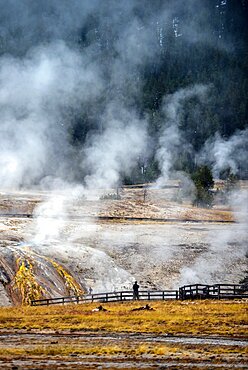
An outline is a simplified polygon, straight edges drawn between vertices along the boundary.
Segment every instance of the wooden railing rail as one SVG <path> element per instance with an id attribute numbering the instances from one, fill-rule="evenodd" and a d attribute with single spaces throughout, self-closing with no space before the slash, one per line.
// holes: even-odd
<path id="1" fill-rule="evenodd" d="M 226 298 L 248 298 L 248 292 L 245 291 L 243 286 L 239 284 L 217 284 L 211 285 L 196 284 L 192 285 L 186 285 L 179 288 L 179 298 L 181 299 L 214 298 L 219 298 L 217 299 Z"/>
<path id="2" fill-rule="evenodd" d="M 78 296 L 72 296 L 53 298 L 42 299 L 36 300 L 32 300 L 31 303 L 32 306 L 44 305 L 59 304 L 71 303 L 76 302 L 76 303 L 83 302 L 112 302 L 133 300 L 134 298 L 133 291 L 121 291 L 117 292 L 113 292 L 90 294 Z M 174 299 L 178 299 L 178 290 L 162 290 L 160 291 L 139 291 L 139 300 L 157 300 Z"/>
<path id="3" fill-rule="evenodd" d="M 186 285 L 178 289 L 180 290 L 160 290 L 156 291 L 152 290 L 145 290 L 139 291 L 139 300 L 166 300 L 173 299 L 177 300 L 179 299 L 183 300 L 188 299 L 205 299 L 209 298 L 213 299 L 236 298 L 248 298 L 248 291 L 245 291 L 243 286 L 239 284 L 216 284 L 212 285 L 200 284 L 196 284 L 192 285 Z M 117 292 L 106 292 L 93 294 L 89 294 L 77 296 L 71 296 L 52 298 L 40 299 L 31 301 L 32 306 L 50 305 L 59 304 L 93 302 L 108 302 L 129 301 L 134 299 L 133 291 L 119 291 Z"/>

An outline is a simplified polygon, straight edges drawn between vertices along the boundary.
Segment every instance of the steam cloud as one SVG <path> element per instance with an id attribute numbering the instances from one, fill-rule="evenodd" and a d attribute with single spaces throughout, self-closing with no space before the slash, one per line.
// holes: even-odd
<path id="1" fill-rule="evenodd" d="M 0 101 L 1 115 L 0 138 L 1 151 L 0 164 L 0 175 L 2 187 L 11 187 L 28 186 L 36 183 L 44 177 L 55 173 L 58 177 L 68 173 L 65 177 L 72 175 L 68 165 L 73 163 L 71 157 L 73 150 L 67 141 L 68 119 L 66 110 L 79 104 L 79 99 L 86 101 L 95 97 L 101 92 L 101 81 L 98 70 L 94 64 L 89 64 L 87 57 L 82 58 L 76 50 L 72 50 L 62 42 L 56 42 L 46 46 L 41 46 L 30 50 L 24 59 L 3 56 L 0 61 Z"/>
<path id="2" fill-rule="evenodd" d="M 203 85 L 196 85 L 185 89 L 181 89 L 175 93 L 164 98 L 163 110 L 165 118 L 164 119 L 164 124 L 159 141 L 159 147 L 156 153 L 156 155 L 161 171 L 161 175 L 157 181 L 157 186 L 163 186 L 169 178 L 171 173 L 175 158 L 178 153 L 184 149 L 190 150 L 190 144 L 184 139 L 179 127 L 181 120 L 181 115 L 184 107 L 184 103 L 190 98 L 194 96 L 203 99 L 207 92 L 208 87 Z"/>
<path id="3" fill-rule="evenodd" d="M 235 134 L 228 139 L 224 139 L 217 133 L 214 138 L 209 139 L 205 144 L 200 156 L 200 161 L 212 165 L 213 175 L 218 179 L 222 171 L 230 169 L 231 173 L 236 175 L 240 172 L 244 174 L 247 169 L 248 138 L 248 129 L 236 132 Z"/>
<path id="4" fill-rule="evenodd" d="M 106 115 L 106 127 L 103 132 L 92 137 L 88 147 L 84 149 L 85 159 L 83 164 L 89 168 L 92 174 L 86 177 L 86 185 L 90 188 L 108 188 L 114 187 L 118 184 L 120 173 L 128 174 L 138 158 L 146 148 L 146 126 L 145 122 L 141 122 L 135 115 L 119 107 L 117 118 L 115 112 L 110 108 Z"/>
<path id="5" fill-rule="evenodd" d="M 15 188 L 40 184 L 49 186 L 49 180 L 59 178 L 72 183 L 84 177 L 87 188 L 98 186 L 113 186 L 119 182 L 121 175 L 128 175 L 139 158 L 145 159 L 144 153 L 149 153 L 148 144 L 151 140 L 147 136 L 147 123 L 134 108 L 134 102 L 139 100 L 142 87 L 142 69 L 148 62 L 156 68 L 156 60 L 162 46 L 166 46 L 167 38 L 166 29 L 174 14 L 180 13 L 181 1 L 173 2 L 173 6 L 154 4 L 143 9 L 142 19 L 136 16 L 136 12 L 139 1 L 126 2 L 120 1 L 73 1 L 69 7 L 66 1 L 45 0 L 37 4 L 29 0 L 24 0 L 21 5 L 18 1 L 11 1 L 3 4 L 0 28 L 0 103 L 1 115 L 0 138 L 0 177 L 2 186 L 6 188 Z M 164 97 L 162 111 L 163 123 L 155 157 L 158 161 L 161 173 L 156 185 L 161 186 L 169 177 L 176 157 L 180 150 L 192 151 L 191 145 L 183 136 L 180 130 L 180 122 L 185 102 L 192 97 L 203 99 L 207 97 L 208 87 L 201 85 L 187 87 Z M 220 168 L 230 166 L 234 173 L 237 169 L 237 150 L 247 138 L 247 131 L 238 133 L 231 141 L 226 141 L 217 136 L 206 143 L 206 152 L 212 151 L 212 164 L 215 175 L 219 174 Z M 89 105 L 98 126 L 88 130 L 88 135 L 83 147 L 72 145 L 70 137 L 76 119 Z M 199 26 L 193 19 L 188 26 L 184 25 L 181 30 L 180 20 L 174 18 L 173 29 L 176 37 L 183 37 L 190 42 L 211 42 L 208 27 L 200 31 Z M 98 111 L 93 109 L 95 102 L 100 100 L 103 93 L 105 98 L 105 106 Z M 187 12 L 196 11 L 197 4 L 193 1 L 188 1 Z M 107 64 L 100 56 L 103 48 L 108 53 Z M 90 21 L 93 25 L 85 36 L 83 33 Z"/>
<path id="6" fill-rule="evenodd" d="M 34 213 L 35 218 L 29 231 L 29 244 L 31 244 L 33 249 L 44 255 L 61 260 L 78 275 L 84 284 L 93 286 L 94 292 L 110 291 L 130 288 L 130 283 L 135 279 L 130 273 L 117 265 L 112 257 L 99 248 L 91 247 L 79 241 L 81 238 L 86 239 L 93 235 L 96 243 L 97 241 L 97 236 L 100 232 L 98 225 L 94 224 L 94 221 L 87 220 L 81 221 L 79 227 L 68 223 L 70 210 L 74 203 L 79 203 L 84 200 L 84 194 L 88 192 L 82 187 L 76 186 L 70 187 L 64 183 L 64 189 L 59 192 L 55 191 L 50 194 L 49 198 L 38 206 Z M 82 272 L 89 269 L 92 276 L 91 282 L 87 283 Z"/>
<path id="7" fill-rule="evenodd" d="M 106 27 L 109 20 L 107 6 L 99 6 L 99 1 L 85 2 L 81 4 L 77 1 L 71 4 L 69 15 L 66 3 L 53 1 L 35 5 L 28 0 L 23 2 L 18 19 L 13 19 L 19 5 L 15 1 L 3 6 L 4 15 L 0 34 L 8 43 L 2 42 L 1 47 L 9 51 L 0 57 L 0 107 L 1 111 L 0 144 L 1 151 L 0 166 L 1 185 L 6 188 L 17 188 L 21 186 L 30 186 L 41 183 L 49 185 L 47 180 L 50 176 L 72 182 L 78 177 L 77 173 L 90 169 L 90 174 L 86 180 L 87 186 L 103 185 L 109 175 L 109 182 L 117 183 L 121 166 L 122 172 L 129 171 L 134 162 L 144 149 L 146 141 L 146 124 L 141 122 L 135 112 L 125 107 L 130 99 L 137 94 L 140 86 L 137 79 L 130 91 L 130 97 L 124 97 L 122 86 L 131 81 L 136 67 L 144 57 L 154 54 L 148 32 L 139 32 L 139 26 L 135 18 L 131 16 L 134 5 L 122 5 L 111 2 L 114 16 L 112 20 L 114 29 L 117 35 L 115 46 L 118 56 L 110 61 L 111 72 L 109 67 L 97 61 L 100 46 L 95 42 L 81 50 L 76 41 L 87 20 L 87 16 L 92 12 L 102 18 L 102 27 Z M 74 116 L 83 105 L 85 109 L 103 94 L 106 94 L 108 88 L 109 103 L 102 113 L 106 121 L 103 131 L 90 136 L 84 148 L 76 148 L 71 145 L 68 134 L 72 128 Z M 119 26 L 118 14 L 128 20 L 128 27 Z M 111 74 L 108 87 L 104 76 L 107 72 Z M 99 145 L 98 153 L 93 154 L 98 139 Z M 108 144 L 104 149 L 103 144 L 106 139 Z M 104 174 L 106 166 L 108 160 L 108 171 Z M 136 48 L 136 42 L 140 43 L 140 47 Z M 40 34 L 37 29 L 37 23 L 40 27 Z M 114 109 L 115 117 L 111 118 Z M 16 37 L 11 37 L 13 31 Z"/>

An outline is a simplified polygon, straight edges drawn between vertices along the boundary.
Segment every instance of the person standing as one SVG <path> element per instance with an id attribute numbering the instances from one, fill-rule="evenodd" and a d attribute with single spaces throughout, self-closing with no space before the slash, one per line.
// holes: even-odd
<path id="1" fill-rule="evenodd" d="M 136 280 L 133 286 L 133 299 L 135 299 L 139 300 L 139 286 L 137 282 Z"/>

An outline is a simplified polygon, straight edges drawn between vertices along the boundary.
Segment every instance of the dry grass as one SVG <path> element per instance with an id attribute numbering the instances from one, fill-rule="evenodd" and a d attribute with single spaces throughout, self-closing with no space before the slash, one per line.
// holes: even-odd
<path id="1" fill-rule="evenodd" d="M 132 308 L 139 306 L 139 302 L 126 302 L 122 304 L 115 303 L 103 305 L 110 311 L 106 312 L 91 312 L 98 304 L 88 304 L 42 307 L 24 307 L 0 308 L 0 329 L 35 329 L 42 330 L 46 329 L 53 330 L 90 331 L 148 333 L 163 333 L 197 335 L 218 335 L 245 336 L 248 332 L 247 309 L 247 302 L 243 301 L 228 301 L 224 302 L 214 301 L 186 301 L 182 302 L 149 302 L 156 311 L 141 311 L 131 312 Z"/>
<path id="2" fill-rule="evenodd" d="M 140 363 L 144 364 L 149 361 L 155 364 L 158 359 L 168 362 L 172 361 L 179 364 L 194 363 L 204 363 L 208 369 L 208 363 L 216 363 L 224 369 L 226 363 L 244 364 L 247 357 L 247 348 L 241 346 L 225 345 L 218 344 L 214 345 L 165 342 L 146 340 L 147 336 L 141 335 L 133 336 L 120 333 L 139 333 L 201 335 L 214 335 L 245 336 L 247 332 L 247 302 L 235 301 L 218 302 L 214 301 L 180 302 L 149 302 L 155 311 L 131 311 L 132 308 L 139 306 L 140 302 L 113 303 L 104 305 L 109 311 L 105 312 L 91 312 L 98 304 L 88 304 L 41 307 L 32 307 L 24 306 L 9 308 L 0 308 L 0 333 L 6 333 L 0 345 L 0 363 L 6 364 L 16 360 L 25 362 L 25 366 L 29 364 L 30 368 L 35 368 L 37 359 L 45 361 L 52 360 L 61 364 L 67 361 L 71 364 L 94 358 L 102 364 L 117 360 L 124 366 L 119 369 L 126 369 L 125 362 L 131 359 L 136 364 Z"/>

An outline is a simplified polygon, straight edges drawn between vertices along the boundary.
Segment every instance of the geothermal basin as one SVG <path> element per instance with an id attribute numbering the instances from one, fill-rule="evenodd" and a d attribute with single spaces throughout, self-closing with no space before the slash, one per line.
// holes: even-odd
<path id="1" fill-rule="evenodd" d="M 139 282 L 141 289 L 175 289 L 181 285 L 195 283 L 209 284 L 216 283 L 238 283 L 244 277 L 247 266 L 246 252 L 247 248 L 247 229 L 245 220 L 240 210 L 233 212 L 228 205 L 217 204 L 211 209 L 193 207 L 188 201 L 179 202 L 174 198 L 178 188 L 174 185 L 162 190 L 148 188 L 145 193 L 143 188 L 130 188 L 120 189 L 118 199 L 114 199 L 115 189 L 87 194 L 77 191 L 46 192 L 36 191 L 0 192 L 0 305 L 12 305 L 22 302 L 26 304 L 24 295 L 32 299 L 40 297 L 56 297 L 86 293 L 91 288 L 93 293 L 118 290 L 131 290 L 134 279 Z M 29 279 L 33 282 L 33 291 L 28 290 Z"/>

